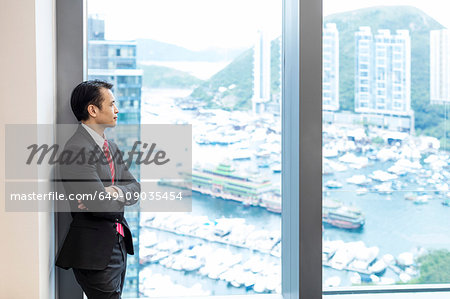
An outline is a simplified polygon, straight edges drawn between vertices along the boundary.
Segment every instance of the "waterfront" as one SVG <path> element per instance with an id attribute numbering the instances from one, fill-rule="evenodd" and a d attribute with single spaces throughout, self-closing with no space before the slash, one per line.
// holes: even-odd
<path id="1" fill-rule="evenodd" d="M 376 246 L 379 250 L 378 258 L 388 253 L 396 259 L 402 252 L 415 252 L 419 249 L 450 249 L 450 226 L 448 219 L 450 208 L 441 204 L 446 195 L 445 191 L 437 194 L 437 188 L 448 188 L 446 181 L 448 177 L 448 156 L 437 157 L 444 153 L 436 149 L 422 149 L 416 157 L 420 144 L 412 146 L 419 141 L 405 139 L 405 147 L 393 145 L 375 146 L 362 142 L 358 149 L 354 141 L 349 141 L 348 136 L 355 138 L 353 128 L 331 128 L 335 130 L 348 130 L 344 134 L 324 140 L 325 154 L 327 145 L 336 149 L 336 154 L 330 154 L 326 164 L 335 167 L 323 177 L 324 186 L 328 181 L 335 181 L 343 185 L 338 189 L 324 188 L 324 198 L 338 200 L 343 204 L 360 209 L 365 216 L 365 226 L 360 230 L 347 230 L 325 226 L 323 234 L 324 241 L 339 240 L 346 242 L 363 241 L 366 247 Z M 193 192 L 193 216 L 207 216 L 209 220 L 223 218 L 242 218 L 249 224 L 261 229 L 280 229 L 281 216 L 259 207 L 247 207 L 238 202 L 215 198 Z M 152 122 L 171 123 L 193 122 L 194 140 L 197 135 L 208 131 L 201 123 L 202 119 L 193 119 L 192 112 L 182 111 L 175 106 L 172 99 L 159 90 L 160 94 L 153 94 L 153 103 L 163 103 L 157 106 L 143 106 L 145 113 L 153 113 Z M 152 263 L 148 268 L 169 275 L 178 283 L 188 286 L 197 281 L 202 285 L 202 289 L 218 295 L 254 292 L 243 287 L 236 288 L 223 281 L 213 279 L 194 273 L 186 274 Z M 193 143 L 193 164 L 201 158 L 213 166 L 225 159 L 232 159 L 234 154 L 243 149 L 245 142 L 235 145 L 225 146 Z M 255 171 L 272 180 L 275 187 L 280 181 L 280 173 L 274 173 L 270 167 L 257 167 L 261 160 L 253 157 L 247 160 L 234 161 L 237 171 L 250 170 Z M 349 286 L 354 272 L 323 267 L 324 282 L 333 277 L 339 277 L 341 286 Z M 362 175 L 366 178 L 373 177 L 366 186 L 365 192 L 361 192 L 361 187 L 346 181 L 355 175 Z M 163 240 L 170 238 L 182 239 L 186 242 L 208 242 L 185 236 L 177 236 L 170 232 L 158 231 L 158 236 Z M 402 169 L 398 164 L 403 159 L 417 162 L 421 169 Z M 416 196 L 430 195 L 423 204 L 415 203 L 404 198 L 410 192 Z M 246 148 L 256 153 L 265 140 L 260 138 L 258 142 L 248 142 Z M 399 275 L 388 269 L 383 277 L 392 278 L 391 282 L 399 282 Z M 248 256 L 249 250 L 218 244 L 213 246 L 230 248 L 234 252 L 243 252 Z M 205 122 L 215 123 L 219 128 L 222 124 L 213 118 L 207 118 Z M 275 162 L 276 154 L 269 151 L 268 162 Z M 408 141 L 411 145 L 410 156 L 406 156 Z M 187 96 L 187 91 L 178 91 L 177 96 Z M 273 136 L 278 134 L 270 133 L 271 144 L 276 145 Z M 369 147 L 371 151 L 363 152 L 359 150 Z M 330 127 L 325 130 L 332 136 Z M 255 135 L 249 135 L 249 139 L 254 139 Z M 381 131 L 368 134 L 377 134 L 381 135 Z M 396 171 L 399 175 L 393 176 Z M 230 121 L 225 120 L 225 125 Z M 388 171 L 392 174 L 386 175 Z"/>
<path id="2" fill-rule="evenodd" d="M 366 224 L 363 230 L 356 232 L 334 228 L 325 228 L 324 233 L 324 240 L 364 241 L 367 246 L 376 246 L 380 248 L 380 257 L 384 254 L 391 254 L 397 257 L 401 252 L 412 251 L 419 246 L 428 249 L 440 249 L 445 248 L 450 249 L 450 228 L 448 224 L 448 216 L 450 212 L 450 208 L 442 206 L 440 200 L 432 200 L 428 205 L 416 205 L 404 200 L 402 192 L 391 194 L 389 200 L 377 194 L 369 194 L 359 197 L 349 190 L 348 192 L 339 192 L 339 197 L 347 203 L 358 202 L 358 206 L 363 210 L 366 216 Z M 272 229 L 279 226 L 281 222 L 280 215 L 269 212 L 259 207 L 245 207 L 240 203 L 209 197 L 194 193 L 193 198 L 193 210 L 191 214 L 196 216 L 207 215 L 210 220 L 223 217 L 232 218 L 245 218 L 247 223 L 263 229 Z M 199 282 L 204 290 L 209 290 L 215 295 L 253 293 L 253 291 L 229 286 L 226 282 L 215 280 L 196 274 L 183 274 L 179 271 L 172 270 L 156 264 L 147 266 L 156 272 L 169 275 L 178 283 L 189 286 L 194 282 Z M 353 272 L 335 270 L 330 268 L 323 268 L 323 275 L 324 281 L 333 276 L 340 276 L 343 286 L 350 285 Z M 178 239 L 189 240 L 194 243 L 205 243 L 188 237 L 178 236 L 170 233 L 160 231 L 157 236 L 163 241 L 169 239 Z M 383 277 L 390 277 L 398 281 L 398 275 L 387 269 Z M 233 247 L 233 252 L 245 252 L 249 254 L 249 250 L 240 250 Z M 219 248 L 228 248 L 224 245 L 215 244 Z"/>

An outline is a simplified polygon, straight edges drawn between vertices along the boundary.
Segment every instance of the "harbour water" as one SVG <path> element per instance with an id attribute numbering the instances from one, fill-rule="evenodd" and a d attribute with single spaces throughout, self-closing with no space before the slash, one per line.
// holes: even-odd
<path id="1" fill-rule="evenodd" d="M 395 180 L 398 187 L 389 194 L 383 194 L 372 190 L 362 195 L 357 194 L 358 186 L 348 183 L 347 179 L 355 175 L 364 175 L 368 177 L 377 170 L 385 171 L 394 165 L 394 161 L 385 162 L 369 160 L 368 166 L 358 169 L 350 167 L 345 171 L 333 172 L 323 177 L 323 183 L 331 180 L 340 182 L 343 187 L 336 189 L 324 188 L 323 198 L 337 200 L 347 206 L 352 206 L 361 210 L 365 216 L 365 226 L 359 230 L 348 230 L 325 226 L 323 233 L 323 241 L 340 240 L 346 242 L 363 241 L 366 247 L 379 247 L 378 258 L 388 253 L 395 257 L 404 252 L 413 252 L 422 249 L 450 249 L 450 207 L 441 205 L 443 201 L 442 193 L 438 195 L 429 183 L 425 188 L 416 181 L 416 175 L 408 174 L 401 176 Z M 198 216 L 206 216 L 211 220 L 222 218 L 244 218 L 247 224 L 253 225 L 259 229 L 280 230 L 282 215 L 270 212 L 261 207 L 247 207 L 238 202 L 220 199 L 197 193 L 193 193 L 193 203 L 191 215 Z M 223 281 L 213 279 L 200 275 L 196 272 L 186 273 L 170 269 L 156 263 L 144 266 L 151 269 L 153 273 L 158 273 L 170 276 L 174 283 L 181 284 L 187 287 L 200 282 L 202 289 L 216 295 L 253 293 L 253 289 L 244 287 L 236 288 Z M 219 162 L 226 156 L 229 150 L 224 146 L 210 145 L 194 146 L 193 154 L 202 157 L 213 151 L 214 155 L 209 155 L 212 164 Z M 171 105 L 171 101 L 163 101 L 159 99 L 153 103 L 164 103 L 164 108 L 147 106 L 142 109 L 153 113 L 158 112 L 156 117 L 152 120 L 157 122 L 158 118 L 171 117 L 175 119 L 177 112 L 181 115 L 186 112 L 177 110 Z M 154 231 L 161 241 L 172 239 L 178 240 L 186 245 L 203 244 L 209 242 L 186 236 L 180 236 L 173 233 L 143 227 L 142 231 Z M 323 281 L 335 276 L 340 277 L 340 286 L 350 286 L 353 272 L 323 267 Z M 253 255 L 259 255 L 263 258 L 276 261 L 276 257 L 262 254 L 253 251 L 215 243 L 216 248 L 226 248 L 234 253 L 241 253 L 245 259 Z M 411 193 L 430 195 L 430 200 L 425 204 L 418 204 L 411 201 L 405 200 L 405 195 Z M 271 179 L 275 184 L 280 181 L 280 174 L 271 172 L 269 168 L 259 168 L 260 172 Z M 398 275 L 388 268 L 383 277 L 391 278 L 395 281 L 399 281 Z M 256 161 L 252 159 L 241 163 L 242 168 L 248 168 Z M 331 161 L 337 162 L 337 158 L 330 158 Z"/>
<path id="2" fill-rule="evenodd" d="M 341 240 L 345 242 L 363 241 L 367 247 L 376 246 L 380 249 L 379 256 L 390 254 L 396 257 L 401 253 L 422 248 L 427 249 L 450 249 L 450 226 L 448 220 L 450 208 L 442 205 L 442 201 L 438 199 L 430 200 L 428 204 L 417 205 L 404 199 L 405 194 L 413 189 L 417 189 L 415 185 L 405 186 L 405 191 L 395 191 L 389 195 L 384 195 L 370 192 L 363 195 L 356 195 L 356 186 L 344 183 L 344 187 L 340 190 L 324 192 L 326 197 L 336 199 L 348 205 L 357 207 L 362 210 L 366 218 L 364 229 L 353 231 L 327 227 L 323 231 L 323 240 Z M 281 224 L 281 215 L 270 212 L 260 207 L 247 207 L 238 202 L 225 200 L 194 193 L 192 215 L 197 216 L 207 215 L 210 220 L 222 218 L 245 218 L 247 224 L 251 224 L 261 229 L 279 229 Z M 193 281 L 200 282 L 204 290 L 209 290 L 215 294 L 233 294 L 253 292 L 244 288 L 235 288 L 222 281 L 214 280 L 195 274 L 182 274 L 178 271 L 171 270 L 158 265 L 149 265 L 155 271 L 169 275 L 182 284 Z M 323 267 L 323 281 L 333 276 L 340 276 L 342 287 L 351 285 L 350 279 L 354 272 L 340 271 Z M 368 174 L 377 169 L 383 169 L 390 167 L 393 163 L 375 163 L 361 171 Z M 189 240 L 189 237 L 179 237 L 171 233 L 158 232 L 158 236 L 163 240 L 170 238 Z M 339 172 L 339 180 L 343 181 L 353 175 L 354 171 Z M 398 282 L 398 275 L 388 269 L 384 275 Z M 257 253 L 239 249 L 228 246 L 234 252 L 240 252 L 247 256 Z M 332 178 L 332 176 L 325 176 L 324 180 Z M 223 247 L 225 245 L 216 245 L 214 246 Z"/>

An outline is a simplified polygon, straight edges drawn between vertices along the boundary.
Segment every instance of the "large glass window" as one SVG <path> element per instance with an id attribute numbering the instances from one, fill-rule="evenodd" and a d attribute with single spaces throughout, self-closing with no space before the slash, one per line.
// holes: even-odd
<path id="1" fill-rule="evenodd" d="M 334 23 L 338 32 L 339 53 L 332 57 L 339 66 L 338 82 L 329 86 L 338 89 L 340 110 L 332 112 L 334 121 L 323 123 L 323 245 L 322 252 L 324 290 L 351 289 L 355 286 L 381 290 L 387 285 L 403 285 L 419 288 L 423 284 L 450 284 L 450 188 L 450 143 L 448 138 L 450 101 L 450 60 L 449 31 L 444 28 L 450 24 L 447 14 L 442 13 L 442 6 L 433 1 L 409 1 L 411 6 L 395 6 L 396 2 L 403 5 L 408 1 L 338 1 L 324 0 L 324 27 Z M 381 37 L 369 41 L 369 69 L 376 69 L 377 75 L 369 77 L 369 85 L 375 87 L 369 90 L 369 110 L 355 111 L 355 107 L 365 107 L 358 92 L 364 90 L 353 87 L 361 80 L 362 75 L 354 65 L 362 58 L 355 48 L 355 32 L 366 26 L 365 34 Z M 378 60 L 373 55 L 385 57 Z M 374 78 L 384 81 L 378 84 Z"/>
<path id="2" fill-rule="evenodd" d="M 120 1 L 88 0 L 88 13 L 88 29 L 88 79 L 105 78 L 104 73 L 111 73 L 107 80 L 115 84 L 114 91 L 119 109 L 118 124 L 172 124 L 193 124 L 192 213 L 142 213 L 130 211 L 126 216 L 135 236 L 135 257 L 129 256 L 124 298 L 271 293 L 281 293 L 281 93 L 282 0 L 257 1 L 253 0 L 236 1 L 208 0 Z M 133 169 L 135 177 L 140 177 L 139 167 Z M 128 144 L 119 142 L 119 147 L 126 148 Z"/>

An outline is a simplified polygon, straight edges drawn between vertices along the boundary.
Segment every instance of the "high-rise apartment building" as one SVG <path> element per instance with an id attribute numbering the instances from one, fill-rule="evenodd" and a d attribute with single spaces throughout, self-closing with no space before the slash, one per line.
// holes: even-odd
<path id="1" fill-rule="evenodd" d="M 113 91 L 119 111 L 117 123 L 119 124 L 114 131 L 114 136 L 107 136 L 113 138 L 118 145 L 120 149 L 126 153 L 130 151 L 135 141 L 140 140 L 141 104 L 142 70 L 137 69 L 136 54 L 136 42 L 130 41 L 113 41 L 104 39 L 104 21 L 97 18 L 89 18 L 88 21 L 88 65 L 88 79 L 100 79 L 114 84 Z M 125 215 L 128 223 L 133 230 L 134 256 L 128 256 L 126 279 L 123 292 L 123 297 L 128 297 L 135 298 L 139 297 L 139 230 L 140 220 L 139 207 L 138 204 L 127 208 Z M 132 164 L 130 168 L 131 173 L 140 181 L 140 171 L 137 165 Z"/>
<path id="2" fill-rule="evenodd" d="M 258 32 L 258 33 L 254 49 L 253 81 L 253 86 L 252 109 L 254 113 L 260 113 L 265 111 L 265 105 L 270 101 L 271 89 L 271 43 L 270 39 L 266 33 L 262 30 Z"/>
<path id="3" fill-rule="evenodd" d="M 411 85 L 411 50 L 409 30 L 397 30 L 395 34 L 391 34 L 390 30 L 379 30 L 374 36 L 369 27 L 360 27 L 359 31 L 355 33 L 355 111 L 361 113 L 372 113 L 390 115 L 407 116 L 411 115 L 411 97 L 410 93 Z"/>
<path id="4" fill-rule="evenodd" d="M 430 31 L 430 100 L 432 104 L 450 103 L 450 30 L 446 29 L 434 30 Z"/>
<path id="5" fill-rule="evenodd" d="M 325 24 L 323 31 L 323 85 L 322 89 L 323 109 L 328 110 L 335 111 L 339 110 L 339 33 L 336 24 L 332 23 Z"/>
<path id="6" fill-rule="evenodd" d="M 358 112 L 367 111 L 373 107 L 372 95 L 374 80 L 374 55 L 373 36 L 370 27 L 360 27 L 359 31 L 355 33 L 355 111 Z"/>

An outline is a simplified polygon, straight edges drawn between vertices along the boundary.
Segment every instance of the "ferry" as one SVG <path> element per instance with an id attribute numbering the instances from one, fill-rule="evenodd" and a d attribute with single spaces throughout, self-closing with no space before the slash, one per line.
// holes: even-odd
<path id="1" fill-rule="evenodd" d="M 358 209 L 341 205 L 337 206 L 328 206 L 324 204 L 322 216 L 322 222 L 331 226 L 345 229 L 349 229 L 354 230 L 363 228 L 365 221 L 365 217 L 363 213 Z"/>
<path id="2" fill-rule="evenodd" d="M 214 169 L 193 169 L 192 174 L 192 189 L 193 191 L 224 199 L 237 201 L 247 205 L 252 205 L 257 206 L 261 204 L 261 199 L 263 194 L 270 192 L 273 188 L 271 181 L 262 177 L 248 176 L 248 177 L 236 174 L 235 170 L 229 163 L 221 163 Z"/>
<path id="3" fill-rule="evenodd" d="M 273 192 L 268 192 L 263 195 L 261 201 L 261 206 L 266 208 L 267 210 L 271 212 L 280 214 L 282 211 L 282 206 L 281 201 L 282 203 L 281 196 L 281 192 L 279 191 L 271 191 Z"/>

